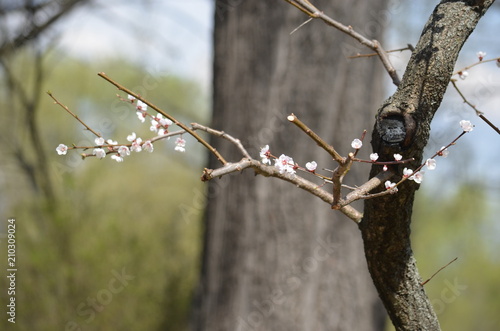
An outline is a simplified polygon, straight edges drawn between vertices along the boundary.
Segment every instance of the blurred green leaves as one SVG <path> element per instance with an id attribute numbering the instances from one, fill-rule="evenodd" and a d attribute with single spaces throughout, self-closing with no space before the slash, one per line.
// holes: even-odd
<path id="1" fill-rule="evenodd" d="M 56 204 L 49 204 L 41 194 L 31 188 L 15 156 L 15 148 L 23 148 L 28 159 L 36 157 L 27 146 L 25 116 L 22 103 L 8 97 L 1 100 L 4 136 L 2 169 L 2 195 L 6 197 L 3 218 L 15 216 L 18 227 L 18 274 L 16 299 L 18 303 L 17 330 L 54 330 L 79 326 L 83 330 L 152 330 L 160 327 L 164 330 L 182 330 L 186 328 L 191 296 L 199 270 L 198 262 L 201 249 L 201 209 L 197 208 L 187 217 L 182 212 L 180 205 L 193 205 L 193 192 L 205 192 L 199 174 L 205 153 L 192 141 L 188 141 L 187 150 L 197 156 L 174 152 L 174 141 L 157 142 L 154 153 L 134 153 L 121 164 L 108 158 L 101 160 L 90 158 L 83 161 L 75 150 L 65 156 L 58 156 L 54 148 L 60 143 L 70 144 L 93 143 L 94 137 L 43 94 L 35 116 L 41 131 L 42 146 L 48 161 L 50 178 L 56 193 Z M 149 130 L 149 123 L 140 123 L 132 105 L 118 101 L 115 89 L 97 76 L 86 63 L 52 53 L 44 57 L 43 91 L 51 90 L 53 94 L 92 127 L 107 137 L 123 143 L 132 130 L 144 139 L 154 135 Z M 93 65 L 161 107 L 187 123 L 195 121 L 205 122 L 208 116 L 206 99 L 196 84 L 157 70 L 148 72 L 125 61 L 115 60 Z M 8 64 L 29 94 L 35 73 L 29 54 L 20 54 Z M 113 278 L 123 270 L 133 278 L 124 286 Z M 4 97 L 8 88 L 4 85 L 1 89 Z M 5 327 L 6 319 L 2 319 L 0 329 Z"/>
<path id="2" fill-rule="evenodd" d="M 455 191 L 445 193 L 436 188 L 432 190 L 425 190 L 417 195 L 412 224 L 412 242 L 423 282 L 440 268 L 458 256 L 458 259 L 441 271 L 424 286 L 437 314 L 443 330 L 467 331 L 472 330 L 497 330 L 500 323 L 500 291 L 498 285 L 500 270 L 497 251 L 500 246 L 500 240 L 487 235 L 488 231 L 495 231 L 496 222 L 490 202 L 489 192 L 485 189 L 486 185 L 478 177 L 474 183 L 462 182 Z M 388 330 L 394 330 L 391 325 Z"/>

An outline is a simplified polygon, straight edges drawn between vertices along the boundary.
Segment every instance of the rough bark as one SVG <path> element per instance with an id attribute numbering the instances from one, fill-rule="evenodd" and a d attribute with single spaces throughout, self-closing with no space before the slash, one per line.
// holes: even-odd
<path id="1" fill-rule="evenodd" d="M 380 160 L 391 160 L 394 153 L 400 153 L 405 158 L 415 158 L 413 169 L 421 163 L 423 150 L 428 140 L 431 121 L 440 104 L 451 77 L 460 49 L 481 18 L 493 1 L 453 1 L 447 0 L 441 2 L 435 9 L 424 28 L 422 35 L 410 60 L 401 83 L 394 95 L 384 102 L 378 112 L 377 119 L 372 138 L 373 149 L 380 154 Z M 410 226 L 414 194 L 419 185 L 412 182 L 406 182 L 395 195 L 388 195 L 381 198 L 365 201 L 364 220 L 360 224 L 370 273 L 392 321 L 397 330 L 440 330 L 439 323 L 423 288 L 411 247 L 410 236 Z M 387 125 L 391 120 L 404 128 L 406 134 L 390 140 Z M 370 176 L 374 176 L 381 170 L 379 166 L 373 166 Z M 394 170 L 401 175 L 402 166 Z"/>
<path id="2" fill-rule="evenodd" d="M 369 278 L 363 255 L 361 239 L 355 224 L 323 202 L 276 179 L 263 178 L 246 171 L 241 174 L 210 181 L 208 192 L 208 206 L 205 219 L 206 230 L 202 274 L 193 323 L 196 330 L 382 330 L 385 323 L 385 315 Z M 382 67 L 375 58 L 350 61 L 345 57 L 365 50 L 354 41 L 320 22 L 312 22 L 290 35 L 308 17 L 280 0 L 245 0 L 228 7 L 227 1 L 218 1 L 215 19 L 214 89 L 214 128 L 221 129 L 241 139 L 254 157 L 258 157 L 259 148 L 269 143 L 273 155 L 288 154 L 302 164 L 313 159 L 326 168 L 335 168 L 335 163 L 305 135 L 287 121 L 286 116 L 293 112 L 324 138 L 344 153 L 350 150 L 350 140 L 357 138 L 373 119 L 375 112 L 374 105 L 379 104 L 383 93 L 382 84 L 373 84 L 383 79 Z M 371 1 L 316 1 L 322 10 L 338 14 L 346 22 L 375 38 L 380 38 L 384 22 L 374 21 L 384 6 L 384 0 Z M 215 139 L 212 144 L 230 161 L 240 160 L 242 156 L 231 144 Z M 361 167 L 350 174 L 350 184 L 363 182 L 365 168 Z M 212 158 L 209 167 L 214 168 L 221 166 Z M 369 34 L 377 23 L 377 34 Z"/>

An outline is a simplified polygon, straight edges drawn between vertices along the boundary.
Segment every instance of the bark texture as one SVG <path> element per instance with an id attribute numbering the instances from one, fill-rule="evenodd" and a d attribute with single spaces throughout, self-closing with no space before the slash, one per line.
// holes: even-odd
<path id="1" fill-rule="evenodd" d="M 366 331 L 383 329 L 386 316 L 367 272 L 360 235 L 355 224 L 320 200 L 296 189 L 288 183 L 253 175 L 250 171 L 212 181 L 208 189 L 208 205 L 205 217 L 205 242 L 202 273 L 192 325 L 197 330 L 353 330 Z M 294 113 L 343 154 L 351 150 L 350 141 L 372 125 L 376 108 L 382 99 L 383 66 L 375 59 L 347 60 L 345 56 L 368 51 L 349 38 L 318 21 L 313 21 L 290 35 L 293 30 L 308 18 L 282 0 L 245 0 L 233 2 L 218 1 L 215 22 L 213 127 L 239 137 L 254 157 L 258 157 L 260 147 L 269 144 L 274 155 L 287 154 L 302 165 L 314 159 L 322 167 L 335 168 L 334 162 L 304 134 L 286 120 L 287 115 Z M 318 8 L 335 15 L 372 38 L 380 38 L 385 23 L 376 16 L 383 11 L 385 1 L 326 1 L 314 1 Z M 215 139 L 212 144 L 230 161 L 240 160 L 242 156 L 231 144 Z M 366 180 L 366 168 L 360 167 L 349 176 L 352 185 Z M 211 158 L 209 168 L 221 166 Z"/>
<path id="2" fill-rule="evenodd" d="M 460 49 L 482 16 L 494 1 L 453 1 L 447 0 L 441 2 L 435 9 L 428 21 L 408 65 L 401 83 L 394 95 L 387 100 L 378 111 L 377 119 L 372 138 L 373 149 L 380 155 L 380 160 L 391 160 L 394 153 L 400 153 L 405 158 L 415 158 L 413 170 L 421 163 L 423 150 L 428 140 L 431 121 L 440 104 L 451 77 Z M 411 247 L 410 236 L 410 226 L 414 195 L 418 185 L 412 182 L 405 182 L 400 188 L 397 194 L 365 201 L 364 220 L 360 223 L 370 273 L 392 321 L 397 330 L 440 330 L 439 323 L 423 288 Z M 395 127 L 404 127 L 404 135 L 391 135 Z M 372 177 L 382 170 L 375 165 L 370 172 Z M 395 169 L 401 175 L 403 166 Z"/>

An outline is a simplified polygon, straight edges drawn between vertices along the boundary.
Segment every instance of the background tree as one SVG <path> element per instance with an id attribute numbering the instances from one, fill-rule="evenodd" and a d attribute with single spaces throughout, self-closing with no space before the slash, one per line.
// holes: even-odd
<path id="1" fill-rule="evenodd" d="M 382 330 L 386 317 L 367 276 L 359 233 L 354 224 L 314 197 L 291 189 L 288 183 L 257 177 L 247 171 L 240 175 L 213 181 L 209 184 L 207 208 L 205 216 L 205 238 L 201 284 L 197 295 L 195 327 L 200 330 L 234 330 L 238 328 L 261 330 Z M 336 167 L 327 155 L 286 121 L 287 114 L 295 113 L 327 141 L 334 144 L 358 137 L 373 119 L 375 106 L 382 98 L 384 87 L 376 82 L 383 79 L 381 66 L 374 58 L 363 61 L 350 61 L 346 57 L 362 50 L 355 41 L 317 21 L 289 34 L 304 21 L 304 15 L 292 7 L 278 1 L 247 1 L 239 1 L 236 6 L 228 6 L 225 1 L 216 1 L 214 40 L 214 74 L 213 127 L 237 136 L 255 157 L 261 148 L 268 143 L 276 153 L 292 154 L 301 164 L 314 159 L 321 165 Z M 318 1 L 317 5 L 326 12 L 335 13 L 345 21 L 364 32 L 371 38 L 382 38 L 385 22 L 376 15 L 383 13 L 385 1 Z M 215 138 L 212 144 L 228 159 L 237 160 L 242 156 L 234 147 Z M 350 184 L 362 181 L 366 178 L 361 167 L 353 172 Z M 218 166 L 218 160 L 211 158 L 209 167 Z"/>

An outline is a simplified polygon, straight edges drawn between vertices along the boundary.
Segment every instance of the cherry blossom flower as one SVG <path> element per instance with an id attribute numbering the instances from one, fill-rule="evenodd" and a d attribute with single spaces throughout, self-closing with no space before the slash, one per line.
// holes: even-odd
<path id="1" fill-rule="evenodd" d="M 424 173 L 423 171 L 419 171 L 413 174 L 413 175 L 409 177 L 409 180 L 413 180 L 415 182 L 419 184 L 422 182 Z"/>
<path id="2" fill-rule="evenodd" d="M 143 102 L 141 100 L 137 100 L 136 110 L 137 109 L 139 111 L 146 111 L 148 106 Z"/>
<path id="3" fill-rule="evenodd" d="M 130 95 L 128 95 L 127 98 L 132 104 L 136 99 L 134 96 Z"/>
<path id="4" fill-rule="evenodd" d="M 390 182 L 389 180 L 385 182 L 385 186 L 387 190 L 391 189 L 395 189 L 397 192 L 396 183 Z"/>
<path id="5" fill-rule="evenodd" d="M 123 157 L 124 156 L 129 156 L 130 154 L 130 150 L 128 146 L 120 146 L 118 149 L 118 154 Z"/>
<path id="6" fill-rule="evenodd" d="M 359 139 L 354 139 L 351 144 L 351 147 L 355 149 L 360 149 L 362 146 L 362 141 Z"/>
<path id="7" fill-rule="evenodd" d="M 95 148 L 93 151 L 93 156 L 94 154 L 97 158 L 102 159 L 106 156 L 106 153 L 104 149 L 100 148 Z"/>
<path id="8" fill-rule="evenodd" d="M 175 144 L 176 144 L 175 150 L 181 152 L 185 152 L 185 146 L 186 142 L 183 138 L 179 137 L 176 140 Z"/>
<path id="9" fill-rule="evenodd" d="M 408 168 L 404 168 L 403 171 L 403 177 L 408 177 L 412 175 L 413 174 L 413 170 Z"/>
<path id="10" fill-rule="evenodd" d="M 150 131 L 153 131 L 158 132 L 159 135 L 163 135 L 167 132 L 168 126 L 172 125 L 173 123 L 170 119 L 164 118 L 163 118 L 162 114 L 157 114 L 157 116 L 152 119 L 151 122 Z"/>
<path id="11" fill-rule="evenodd" d="M 264 164 L 271 164 L 270 156 L 269 145 L 266 145 L 262 148 L 261 149 L 260 154 L 259 154 L 261 158 L 261 162 Z"/>
<path id="12" fill-rule="evenodd" d="M 170 119 L 166 118 L 164 118 L 163 119 L 162 114 L 158 114 L 159 119 L 160 117 L 159 124 L 163 126 L 163 127 L 167 127 L 173 124 L 173 123 Z"/>
<path id="13" fill-rule="evenodd" d="M 467 78 L 468 74 L 468 72 L 466 71 L 462 71 L 458 72 L 458 74 L 460 79 L 465 80 Z"/>
<path id="14" fill-rule="evenodd" d="M 117 145 L 118 144 L 117 141 L 113 141 L 112 139 L 108 139 L 106 142 L 110 145 Z"/>
<path id="15" fill-rule="evenodd" d="M 308 171 L 313 172 L 315 171 L 317 167 L 317 163 L 314 161 L 310 161 L 312 162 L 307 162 L 305 166 Z"/>
<path id="16" fill-rule="evenodd" d="M 371 153 L 370 156 L 370 160 L 374 162 L 379 158 L 379 157 L 378 153 Z"/>
<path id="17" fill-rule="evenodd" d="M 136 152 L 141 152 L 142 150 L 142 145 L 141 147 L 142 139 L 140 138 L 138 138 L 134 140 L 131 145 L 130 150 Z"/>
<path id="18" fill-rule="evenodd" d="M 121 157 L 121 156 L 117 154 L 114 154 L 110 157 L 113 159 L 117 161 L 118 162 L 123 162 L 123 157 Z"/>
<path id="19" fill-rule="evenodd" d="M 145 122 L 146 114 L 146 112 L 142 111 L 137 111 L 136 113 L 139 120 L 143 123 Z"/>
<path id="20" fill-rule="evenodd" d="M 463 131 L 468 132 L 472 131 L 474 127 L 470 121 L 466 120 L 461 120 L 459 124 L 463 130 Z"/>
<path id="21" fill-rule="evenodd" d="M 279 171 L 282 174 L 286 172 L 290 173 L 291 174 L 295 174 L 294 163 L 293 159 L 290 157 L 283 154 L 277 159 L 275 159 L 275 166 Z"/>
<path id="22" fill-rule="evenodd" d="M 445 158 L 448 156 L 449 152 L 447 148 L 446 149 L 444 145 L 443 148 L 442 146 L 438 153 L 439 156 L 441 156 Z"/>
<path id="23" fill-rule="evenodd" d="M 95 144 L 98 146 L 100 146 L 104 145 L 105 141 L 103 137 L 99 137 L 95 138 Z"/>
<path id="24" fill-rule="evenodd" d="M 135 132 L 131 132 L 133 133 L 127 136 L 127 141 L 131 142 L 135 140 L 136 138 L 136 134 Z"/>
<path id="25" fill-rule="evenodd" d="M 480 61 L 484 60 L 483 59 L 486 55 L 486 53 L 481 51 L 480 51 L 476 53 L 477 56 L 479 60 Z"/>
<path id="26" fill-rule="evenodd" d="M 59 156 L 60 155 L 66 155 L 68 150 L 68 147 L 67 146 L 63 144 L 59 144 L 57 148 L 56 149 L 56 150 Z"/>
<path id="27" fill-rule="evenodd" d="M 383 171 L 387 171 L 388 169 L 387 165 L 384 165 L 383 167 Z"/>
<path id="28" fill-rule="evenodd" d="M 436 165 L 436 160 L 432 159 L 427 159 L 425 163 L 427 167 L 428 170 L 433 170 L 435 169 L 437 164 Z"/>
<path id="29" fill-rule="evenodd" d="M 402 159 L 402 155 L 398 154 L 394 154 L 393 156 L 396 161 L 400 161 Z"/>
<path id="30" fill-rule="evenodd" d="M 147 140 L 147 142 L 146 140 L 142 146 L 143 149 L 151 153 L 152 151 L 153 153 L 154 148 L 152 142 L 149 140 Z"/>

